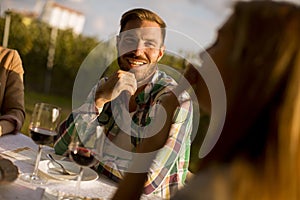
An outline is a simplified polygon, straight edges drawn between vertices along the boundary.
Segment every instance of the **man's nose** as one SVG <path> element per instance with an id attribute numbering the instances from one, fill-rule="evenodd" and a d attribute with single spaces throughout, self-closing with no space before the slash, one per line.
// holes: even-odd
<path id="1" fill-rule="evenodd" d="M 142 55 L 144 52 L 144 48 L 145 48 L 143 43 L 144 42 L 140 41 L 136 43 L 136 46 L 134 50 L 135 55 L 138 56 Z"/>

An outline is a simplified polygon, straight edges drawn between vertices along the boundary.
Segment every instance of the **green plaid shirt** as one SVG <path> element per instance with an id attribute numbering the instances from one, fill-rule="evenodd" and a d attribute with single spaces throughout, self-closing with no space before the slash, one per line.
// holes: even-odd
<path id="1" fill-rule="evenodd" d="M 104 133 L 101 155 L 98 157 L 99 161 L 98 172 L 106 175 L 112 179 L 117 181 L 123 178 L 124 174 L 132 162 L 132 158 L 131 154 L 116 153 L 116 148 L 111 142 L 120 132 L 120 124 L 116 123 L 124 110 L 124 99 L 121 97 L 107 104 L 99 111 L 95 106 L 93 99 L 96 88 L 106 80 L 101 79 L 91 92 L 86 103 L 82 105 L 79 109 L 73 111 L 69 118 L 65 121 L 61 127 L 62 136 L 57 141 L 54 146 L 56 153 L 63 154 L 67 151 L 74 125 L 74 121 L 85 121 L 84 126 L 86 136 L 85 140 L 95 139 L 96 126 L 101 125 L 101 129 Z M 165 199 L 169 199 L 179 188 L 183 186 L 187 175 L 190 155 L 190 137 L 192 126 L 192 102 L 187 92 L 183 92 L 178 98 L 180 105 L 176 110 L 166 144 L 158 152 L 149 171 L 147 180 L 144 187 L 144 194 L 154 194 L 160 196 Z M 151 117 L 155 117 L 155 110 L 151 109 L 154 105 L 159 103 L 159 98 L 170 91 L 177 84 L 171 77 L 158 70 L 153 77 L 151 82 L 148 83 L 143 92 L 138 95 L 136 99 L 137 107 L 136 111 L 132 115 L 132 120 L 130 125 L 131 139 L 130 138 L 133 152 L 137 144 L 142 140 L 144 132 L 141 130 L 151 123 Z"/>

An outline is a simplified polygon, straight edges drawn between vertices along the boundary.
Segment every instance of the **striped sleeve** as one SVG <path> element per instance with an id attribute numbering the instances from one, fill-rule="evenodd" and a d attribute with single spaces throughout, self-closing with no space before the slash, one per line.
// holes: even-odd
<path id="1" fill-rule="evenodd" d="M 57 154 L 61 155 L 65 155 L 68 149 L 68 146 L 71 140 L 71 137 L 74 131 L 75 125 L 76 124 L 80 124 L 80 129 L 85 131 L 89 130 L 91 131 L 96 130 L 96 126 L 98 126 L 97 118 L 100 113 L 98 113 L 102 111 L 102 108 L 97 108 L 94 101 L 94 96 L 97 89 L 105 80 L 101 79 L 96 86 L 92 89 L 87 98 L 86 102 L 77 109 L 73 110 L 73 111 L 65 121 L 60 125 L 59 132 L 60 137 L 57 140 L 54 145 L 54 149 Z M 82 139 L 86 141 L 87 138 Z"/>
<path id="2" fill-rule="evenodd" d="M 172 125 L 169 134 L 166 144 L 162 149 L 160 149 L 150 169 L 147 181 L 145 185 L 144 192 L 147 194 L 153 193 L 166 198 L 170 198 L 170 195 L 175 193 L 178 188 L 184 184 L 185 178 L 188 171 L 188 167 L 190 152 L 190 137 L 192 126 L 192 105 L 191 101 L 187 101 L 182 103 L 179 109 L 175 112 Z"/>

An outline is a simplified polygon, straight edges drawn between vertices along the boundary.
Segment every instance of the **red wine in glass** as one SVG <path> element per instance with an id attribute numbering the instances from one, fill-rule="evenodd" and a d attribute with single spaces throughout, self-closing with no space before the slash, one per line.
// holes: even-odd
<path id="1" fill-rule="evenodd" d="M 36 127 L 32 127 L 31 129 L 30 127 L 30 134 L 32 139 L 36 144 L 41 145 L 48 145 L 52 143 L 53 143 L 54 139 L 54 135 L 55 136 L 58 134 L 54 131 L 53 131 L 41 128 Z"/>
<path id="2" fill-rule="evenodd" d="M 94 153 L 90 150 L 86 148 L 82 147 L 76 147 L 70 151 L 70 156 L 71 160 L 81 166 L 86 167 L 90 167 L 94 165 L 97 161 L 94 156 Z"/>
<path id="3" fill-rule="evenodd" d="M 77 181 L 75 190 L 75 194 L 71 195 L 64 196 L 61 200 L 78 200 L 83 199 L 85 198 L 79 196 L 80 184 L 82 179 L 84 168 L 91 167 L 95 165 L 98 161 L 95 157 L 95 148 L 97 143 L 97 139 L 93 140 L 91 140 L 87 143 L 82 143 L 83 140 L 84 142 L 84 137 L 86 136 L 85 131 L 77 121 L 75 124 L 71 138 L 71 141 L 68 146 L 69 152 L 69 156 L 72 162 L 73 162 L 79 166 L 80 168 L 79 174 L 77 178 Z"/>
<path id="4" fill-rule="evenodd" d="M 34 107 L 29 125 L 29 131 L 31 138 L 38 146 L 38 150 L 35 162 L 34 169 L 32 173 L 23 173 L 20 175 L 20 179 L 26 182 L 37 184 L 43 184 L 47 181 L 43 179 L 38 175 L 38 167 L 42 152 L 43 145 L 48 145 L 53 142 L 54 138 L 57 134 L 55 130 L 56 130 L 60 120 L 61 108 L 55 105 L 44 103 L 36 103 Z"/>

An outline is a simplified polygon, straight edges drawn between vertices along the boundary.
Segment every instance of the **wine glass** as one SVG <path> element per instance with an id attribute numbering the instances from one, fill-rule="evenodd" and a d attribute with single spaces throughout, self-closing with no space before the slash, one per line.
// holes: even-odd
<path id="1" fill-rule="evenodd" d="M 60 117 L 61 108 L 55 105 L 44 103 L 36 103 L 32 114 L 31 119 L 29 126 L 30 135 L 32 140 L 38 145 L 38 151 L 33 172 L 34 173 L 25 173 L 20 176 L 20 179 L 26 182 L 37 184 L 42 184 L 46 182 L 45 180 L 38 176 L 38 168 L 42 152 L 43 145 L 47 145 L 51 144 L 54 140 L 54 138 L 57 134 L 57 129 Z"/>
<path id="2" fill-rule="evenodd" d="M 80 184 L 82 179 L 84 168 L 91 167 L 95 165 L 98 162 L 96 158 L 95 159 L 97 148 L 98 148 L 97 144 L 99 143 L 99 139 L 98 134 L 90 134 L 94 132 L 89 133 L 84 130 L 76 123 L 73 130 L 73 134 L 72 135 L 70 144 L 68 146 L 70 160 L 78 165 L 80 169 L 79 172 L 77 179 L 75 191 L 76 191 L 75 195 L 67 195 L 60 199 L 69 200 L 77 200 L 84 199 L 84 198 L 79 196 Z"/>

